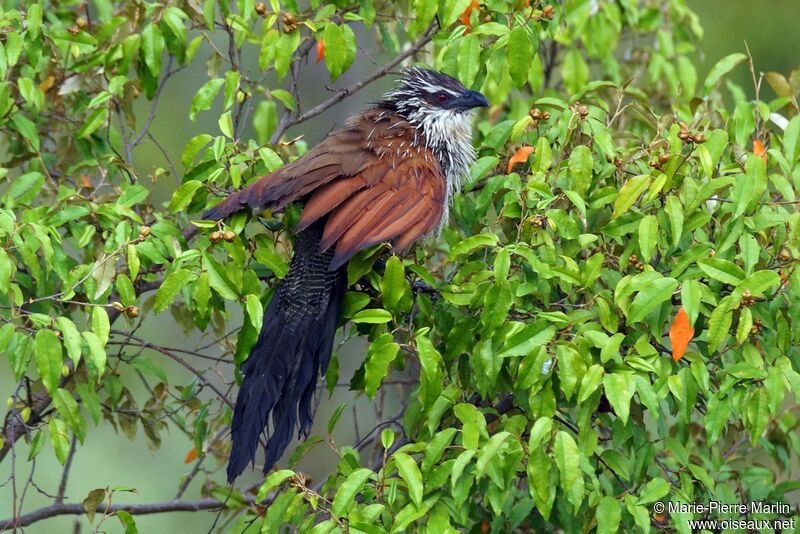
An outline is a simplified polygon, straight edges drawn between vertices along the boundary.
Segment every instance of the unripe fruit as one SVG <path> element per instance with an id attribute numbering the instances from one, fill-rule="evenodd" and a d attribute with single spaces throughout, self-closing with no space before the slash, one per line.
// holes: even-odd
<path id="1" fill-rule="evenodd" d="M 659 155 L 659 163 L 663 165 L 669 162 L 670 156 L 670 155 L 665 153 Z"/>
<path id="2" fill-rule="evenodd" d="M 140 229 L 139 239 L 142 240 L 146 239 L 150 234 L 152 229 L 148 226 L 142 226 Z"/>
<path id="3" fill-rule="evenodd" d="M 139 308 L 135 306 L 132 306 L 127 309 L 126 310 L 126 315 L 131 318 L 135 318 L 139 316 Z"/>
<path id="4" fill-rule="evenodd" d="M 236 233 L 232 231 L 228 230 L 223 233 L 223 239 L 227 242 L 232 242 L 236 237 Z"/>
<path id="5" fill-rule="evenodd" d="M 778 258 L 782 261 L 788 261 L 792 259 L 792 255 L 790 251 L 786 248 L 782 248 L 778 256 Z"/>
<path id="6" fill-rule="evenodd" d="M 223 232 L 222 232 L 218 230 L 213 232 L 212 232 L 209 237 L 212 242 L 212 243 L 216 243 L 220 242 L 223 238 Z"/>
<path id="7" fill-rule="evenodd" d="M 691 136 L 689 131 L 687 130 L 681 130 L 678 134 L 678 138 L 683 141 L 687 141 Z"/>
<path id="8" fill-rule="evenodd" d="M 698 133 L 693 136 L 693 142 L 697 144 L 701 144 L 705 142 L 706 140 L 706 136 L 702 133 Z"/>
<path id="9" fill-rule="evenodd" d="M 263 17 L 265 17 L 266 16 L 268 11 L 266 5 L 262 2 L 260 2 L 255 5 L 255 10 L 257 14 Z"/>

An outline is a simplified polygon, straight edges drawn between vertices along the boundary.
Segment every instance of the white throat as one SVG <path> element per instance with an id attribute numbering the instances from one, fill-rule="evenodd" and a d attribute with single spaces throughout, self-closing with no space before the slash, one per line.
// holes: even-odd
<path id="1" fill-rule="evenodd" d="M 408 116 L 409 122 L 422 129 L 425 140 L 425 144 L 435 155 L 445 176 L 446 182 L 446 200 L 441 221 L 439 225 L 439 231 L 447 223 L 449 215 L 449 207 L 454 193 L 459 191 L 463 180 L 469 172 L 469 168 L 475 159 L 475 153 L 471 143 L 472 135 L 472 113 L 454 110 L 438 109 L 432 109 L 423 106 Z"/>

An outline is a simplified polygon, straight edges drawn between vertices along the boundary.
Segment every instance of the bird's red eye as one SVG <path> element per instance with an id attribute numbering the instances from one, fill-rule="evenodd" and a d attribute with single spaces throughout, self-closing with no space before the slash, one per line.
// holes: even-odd
<path id="1" fill-rule="evenodd" d="M 444 104 L 448 99 L 447 95 L 444 93 L 438 93 L 436 96 L 436 102 L 440 104 Z"/>

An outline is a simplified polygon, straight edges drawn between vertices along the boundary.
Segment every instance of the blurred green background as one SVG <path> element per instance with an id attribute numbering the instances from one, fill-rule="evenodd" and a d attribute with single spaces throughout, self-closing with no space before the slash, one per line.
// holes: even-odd
<path id="1" fill-rule="evenodd" d="M 753 56 L 757 72 L 777 71 L 786 75 L 800 65 L 800 33 L 796 30 L 800 15 L 800 0 L 693 0 L 688 3 L 697 11 L 705 31 L 705 39 L 698 54 L 698 72 L 701 81 L 715 62 L 727 54 L 745 51 L 745 41 Z M 94 431 L 91 440 L 94 449 L 84 448 L 76 455 L 67 494 L 70 502 L 79 502 L 90 490 L 107 485 L 137 488 L 137 494 L 122 493 L 115 497 L 116 502 L 153 502 L 169 500 L 174 496 L 181 476 L 189 472 L 191 466 L 182 461 L 193 444 L 178 432 L 164 433 L 162 448 L 152 453 L 142 438 L 132 442 L 103 423 L 101 432 Z M 174 162 L 179 160 L 184 143 L 197 133 L 218 131 L 214 113 L 202 113 L 195 124 L 187 120 L 191 96 L 207 77 L 200 61 L 196 67 L 182 71 L 166 87 L 152 131 Z M 347 388 L 338 388 L 333 399 L 324 398 L 318 413 L 315 432 L 322 432 L 331 413 L 340 403 L 347 402 L 354 406 L 346 412 L 334 435 L 343 443 L 353 443 L 353 420 L 357 413 L 362 434 L 372 428 L 373 404 L 362 397 L 356 403 Z M 300 130 L 290 130 L 289 135 L 305 134 L 310 144 L 317 141 L 334 127 L 342 124 L 343 118 L 379 96 L 390 84 L 390 80 L 381 80 L 307 124 Z M 207 532 L 214 519 L 214 513 L 196 512 L 137 517 L 137 524 L 141 533 L 182 533 Z M 157 343 L 190 347 L 203 342 L 199 339 L 186 339 L 166 314 L 142 328 L 140 335 Z M 330 80 L 323 66 L 309 65 L 304 75 L 303 98 L 305 107 L 326 97 Z M 51 451 L 45 451 L 37 461 L 37 479 L 43 491 L 54 494 L 62 471 Z M 84 518 L 60 517 L 23 529 L 30 534 L 60 532 L 91 532 Z M 157 167 L 170 168 L 160 150 L 150 141 L 137 148 L 135 159 L 140 176 L 150 176 Z M 381 61 L 375 42 L 360 42 L 361 46 L 373 57 L 358 62 L 336 85 L 348 85 L 374 69 L 372 61 Z M 313 476 L 320 476 L 337 460 L 329 449 L 319 446 L 301 466 Z M 364 347 L 355 341 L 340 349 L 341 380 L 346 381 L 360 360 Z M 49 504 L 50 500 L 33 488 L 28 488 L 25 512 Z M 181 177 L 159 178 L 153 193 L 168 198 Z M 749 94 L 754 94 L 750 73 L 741 65 L 731 78 Z M 10 516 L 11 488 L 9 483 L 0 486 L 1 516 Z M 27 448 L 21 441 L 17 451 L 17 468 L 28 473 Z M 189 381 L 182 368 L 159 360 L 176 377 L 175 384 Z M 5 370 L 0 376 L 0 392 L 10 392 L 14 386 Z M 119 522 L 110 517 L 100 529 L 107 532 L 122 532 Z M 237 487 L 244 487 L 259 480 L 258 474 L 249 473 L 238 480 Z M 199 476 L 185 496 L 190 499 L 200 497 Z M 11 466 L 8 460 L 0 468 L 0 485 L 9 478 Z M 765 84 L 763 96 L 769 101 L 775 96 Z M 229 322 L 232 327 L 241 323 L 241 317 L 235 314 Z M 138 110 L 142 119 L 147 115 L 148 107 Z M 388 405 L 385 413 L 394 413 L 396 407 Z M 245 138 L 254 136 L 251 128 L 244 133 Z M 224 476 L 220 470 L 215 477 L 222 482 Z M 207 467 L 217 467 L 210 460 Z"/>

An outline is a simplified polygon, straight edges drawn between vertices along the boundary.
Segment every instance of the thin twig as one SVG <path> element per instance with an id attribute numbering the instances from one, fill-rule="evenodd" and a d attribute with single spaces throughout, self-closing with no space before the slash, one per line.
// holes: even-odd
<path id="1" fill-rule="evenodd" d="M 141 515 L 170 512 L 185 511 L 216 510 L 224 504 L 217 499 L 207 498 L 191 501 L 183 501 L 177 500 L 144 504 L 100 504 L 96 509 L 96 513 L 107 515 L 114 514 L 119 511 L 125 511 L 132 515 Z M 22 515 L 15 519 L 0 520 L 0 531 L 27 526 L 39 521 L 53 517 L 67 515 L 81 515 L 86 513 L 82 503 L 71 503 L 69 504 L 55 504 L 41 508 L 27 514 Z M 255 504 L 255 498 L 243 494 L 242 498 L 249 504 Z"/>
<path id="2" fill-rule="evenodd" d="M 70 447 L 63 471 L 57 494 L 55 500 L 55 504 L 62 504 L 64 500 L 67 485 L 72 463 L 76 450 L 76 437 L 73 435 L 71 440 Z"/>

